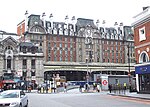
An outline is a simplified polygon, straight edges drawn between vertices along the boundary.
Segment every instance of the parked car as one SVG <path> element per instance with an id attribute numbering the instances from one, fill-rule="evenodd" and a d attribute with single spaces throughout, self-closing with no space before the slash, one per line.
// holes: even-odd
<path id="1" fill-rule="evenodd" d="M 0 93 L 0 107 L 7 107 L 5 106 L 10 107 L 27 107 L 28 105 L 28 98 L 26 94 L 21 90 L 7 90 Z"/>

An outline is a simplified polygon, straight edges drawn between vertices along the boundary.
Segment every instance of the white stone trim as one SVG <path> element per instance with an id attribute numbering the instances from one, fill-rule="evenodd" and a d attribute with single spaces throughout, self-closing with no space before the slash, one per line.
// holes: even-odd
<path id="1" fill-rule="evenodd" d="M 147 59 L 146 63 L 147 62 L 149 61 L 149 57 L 147 52 L 145 51 L 141 52 L 141 54 L 139 56 L 139 63 L 143 63 L 142 60 L 142 56 L 141 56 L 144 52 L 146 55 Z"/>
<path id="2" fill-rule="evenodd" d="M 138 74 L 136 74 L 136 88 L 139 93 L 139 81 Z"/>
<path id="3" fill-rule="evenodd" d="M 139 40 L 140 42 L 144 40 L 146 40 L 146 33 L 145 26 L 139 29 Z"/>
<path id="4" fill-rule="evenodd" d="M 135 46 L 135 49 L 143 47 L 150 45 L 150 42 L 142 44 L 141 45 Z"/>
<path id="5" fill-rule="evenodd" d="M 135 23 L 130 24 L 133 26 L 146 19 L 149 17 L 150 17 L 150 8 L 147 8 L 147 9 L 143 11 L 137 15 L 133 17 L 135 21 L 133 22 Z"/>

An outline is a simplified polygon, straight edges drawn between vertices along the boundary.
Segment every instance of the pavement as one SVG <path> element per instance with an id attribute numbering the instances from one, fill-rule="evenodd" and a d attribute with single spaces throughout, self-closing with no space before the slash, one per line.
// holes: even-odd
<path id="1" fill-rule="evenodd" d="M 142 94 L 135 92 L 129 92 L 128 89 L 125 93 L 123 92 L 118 93 L 120 92 L 114 92 L 108 93 L 110 92 L 106 93 L 109 95 L 118 96 L 125 97 L 136 98 L 141 99 L 150 100 L 150 94 Z"/>

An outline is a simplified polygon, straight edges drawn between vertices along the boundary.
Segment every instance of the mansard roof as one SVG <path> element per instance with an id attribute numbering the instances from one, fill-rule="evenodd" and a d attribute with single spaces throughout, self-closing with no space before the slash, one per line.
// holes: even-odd
<path id="1" fill-rule="evenodd" d="M 24 46 L 29 47 L 35 47 L 35 45 L 33 43 L 29 42 L 22 42 L 18 45 L 22 47 Z"/>
<path id="2" fill-rule="evenodd" d="M 96 26 L 93 21 L 92 19 L 79 18 L 78 17 L 76 25 L 79 27 L 86 27 L 88 25 L 93 26 L 91 27 L 96 28 Z"/>

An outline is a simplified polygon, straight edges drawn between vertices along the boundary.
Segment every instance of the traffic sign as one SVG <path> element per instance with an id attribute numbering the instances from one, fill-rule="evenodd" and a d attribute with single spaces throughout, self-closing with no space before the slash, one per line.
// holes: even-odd
<path id="1" fill-rule="evenodd" d="M 108 81 L 107 83 L 107 80 L 103 80 L 102 84 L 103 82 L 103 85 L 107 85 Z"/>

